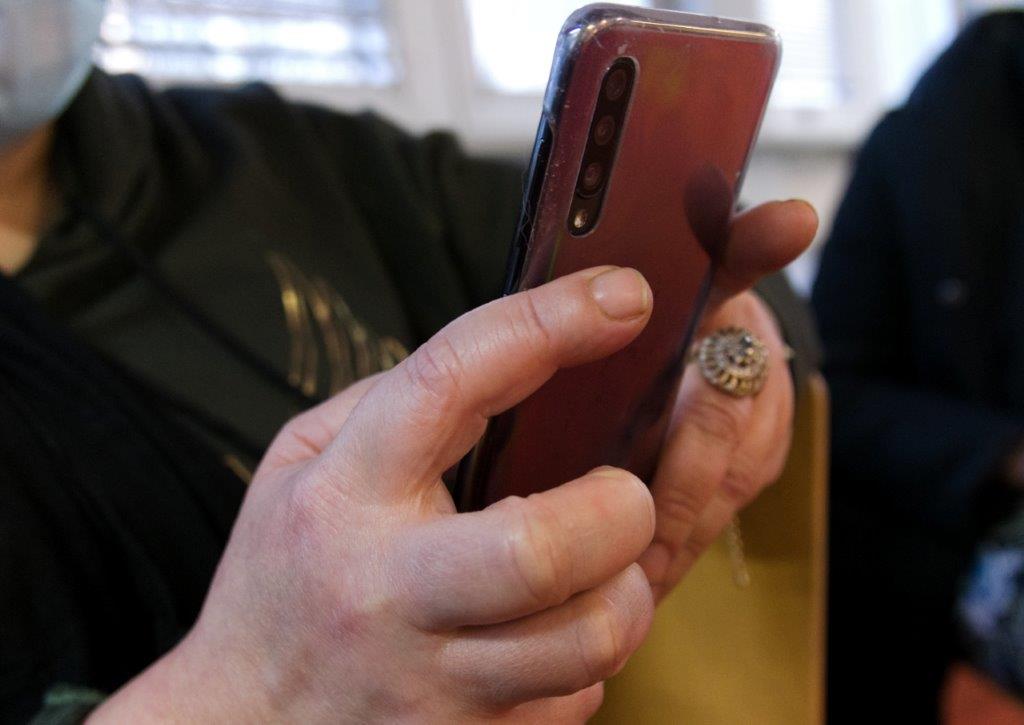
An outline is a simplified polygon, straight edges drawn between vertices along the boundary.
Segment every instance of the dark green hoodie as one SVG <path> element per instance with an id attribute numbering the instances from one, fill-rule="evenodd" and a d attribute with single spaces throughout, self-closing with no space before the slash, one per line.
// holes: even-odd
<path id="1" fill-rule="evenodd" d="M 264 85 L 235 90 L 151 90 L 139 79 L 94 73 L 58 124 L 53 170 L 63 199 L 62 214 L 14 285 L 0 280 L 0 561 L 0 721 L 20 720 L 40 708 L 43 692 L 59 681 L 109 693 L 170 648 L 194 622 L 244 489 L 232 472 L 252 465 L 280 426 L 302 407 L 358 378 L 390 366 L 452 318 L 498 294 L 521 195 L 520 166 L 467 158 L 447 134 L 413 138 L 372 115 L 349 116 L 285 102 Z M 783 280 L 762 285 L 796 348 L 806 349 L 806 316 L 788 300 Z M 46 717 L 81 716 L 97 696 L 90 690 L 52 690 Z"/>
<path id="2" fill-rule="evenodd" d="M 392 364 L 458 314 L 497 295 L 523 185 L 520 166 L 467 158 L 448 134 L 413 138 L 371 114 L 350 116 L 286 102 L 267 86 L 253 85 L 234 91 L 186 89 L 153 93 L 140 78 L 95 72 L 59 123 L 54 160 L 56 178 L 66 201 L 62 217 L 43 239 L 39 252 L 17 279 L 52 316 L 143 379 L 212 419 L 206 428 L 227 424 L 257 451 L 265 447 L 282 423 L 307 402 L 260 374 L 215 336 L 222 331 L 313 400 Z M 216 329 L 212 336 L 183 307 L 194 306 Z"/>
<path id="3" fill-rule="evenodd" d="M 0 722 L 22 721 L 41 708 L 43 693 L 59 681 L 110 693 L 176 643 L 196 617 L 245 489 L 234 473 L 252 465 L 280 426 L 302 407 L 353 380 L 390 366 L 450 319 L 498 293 L 523 181 L 518 166 L 467 159 L 445 134 L 415 139 L 372 115 L 348 116 L 285 102 L 265 85 L 232 91 L 190 90 L 151 91 L 138 77 L 112 77 L 96 71 L 59 121 L 52 164 L 64 205 L 56 224 L 44 235 L 38 253 L 12 284 L 0 277 L 0 625 Z M 43 719 L 84 714 L 94 695 L 68 688 L 51 691 Z"/>

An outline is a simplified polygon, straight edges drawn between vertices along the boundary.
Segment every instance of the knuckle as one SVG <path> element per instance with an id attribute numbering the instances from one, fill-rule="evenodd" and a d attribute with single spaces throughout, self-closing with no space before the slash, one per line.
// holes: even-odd
<path id="1" fill-rule="evenodd" d="M 274 441 L 287 441 L 297 447 L 297 451 L 309 458 L 320 454 L 325 441 L 330 440 L 330 431 L 326 430 L 317 416 L 310 411 L 306 411 L 295 416 L 288 420 L 280 430 Z"/>
<path id="2" fill-rule="evenodd" d="M 776 479 L 781 471 L 781 467 L 776 465 L 771 455 L 766 455 L 757 450 L 750 450 L 750 446 L 742 446 L 736 450 L 731 458 L 730 464 L 719 486 L 719 495 L 730 504 L 738 507 L 745 505 L 751 501 Z"/>
<path id="3" fill-rule="evenodd" d="M 557 516 L 533 496 L 529 498 L 512 497 L 504 500 L 500 505 L 505 508 L 508 531 L 507 537 L 508 559 L 513 572 L 533 599 L 537 609 L 547 608 L 563 602 L 570 596 L 572 589 L 571 563 L 564 549 L 565 536 Z"/>
<path id="4" fill-rule="evenodd" d="M 537 293 L 533 290 L 529 290 L 516 297 L 515 313 L 516 327 L 520 332 L 520 336 L 532 345 L 538 347 L 549 347 L 553 336 L 553 332 L 541 311 L 537 297 Z"/>
<path id="5" fill-rule="evenodd" d="M 681 546 L 682 560 L 686 563 L 687 567 L 694 562 L 699 559 L 711 542 L 701 534 L 695 532 L 683 541 Z"/>
<path id="6" fill-rule="evenodd" d="M 767 484 L 767 480 L 760 482 L 747 471 L 739 470 L 734 470 L 729 472 L 723 480 L 720 489 L 720 494 L 731 504 L 739 506 L 747 503 L 755 497 Z"/>
<path id="7" fill-rule="evenodd" d="M 423 345 L 400 365 L 405 373 L 415 401 L 427 406 L 432 410 L 443 412 L 449 409 L 459 396 L 463 365 L 462 357 L 449 338 L 442 332 Z"/>
<path id="8" fill-rule="evenodd" d="M 283 508 L 285 515 L 285 531 L 293 535 L 305 537 L 318 531 L 322 522 L 330 520 L 334 506 L 325 486 L 310 478 L 303 477 L 296 481 L 288 493 L 286 504 Z"/>
<path id="9" fill-rule="evenodd" d="M 381 620 L 385 607 L 384 600 L 370 596 L 345 596 L 339 593 L 331 599 L 330 604 L 326 609 L 327 631 L 346 644 L 356 641 L 370 635 Z"/>
<path id="10" fill-rule="evenodd" d="M 732 401 L 721 400 L 711 396 L 702 396 L 691 404 L 687 413 L 693 425 L 706 437 L 732 445 L 740 441 L 744 423 L 743 416 Z"/>
<path id="11" fill-rule="evenodd" d="M 686 526 L 693 525 L 708 501 L 708 494 L 702 486 L 684 480 L 676 480 L 671 485 L 665 486 L 658 490 L 656 503 L 659 515 L 677 525 Z"/>
<path id="12" fill-rule="evenodd" d="M 292 416 L 281 426 L 275 440 L 282 438 L 293 436 L 297 430 L 301 430 L 304 427 L 305 421 L 310 415 L 310 411 L 303 411 Z"/>

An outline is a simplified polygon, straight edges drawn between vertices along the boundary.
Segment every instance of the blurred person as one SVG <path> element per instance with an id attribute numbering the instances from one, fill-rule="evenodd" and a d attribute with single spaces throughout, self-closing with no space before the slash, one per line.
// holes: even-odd
<path id="1" fill-rule="evenodd" d="M 957 601 L 956 614 L 965 645 L 964 662 L 951 669 L 944 689 L 943 712 L 964 712 L 961 721 L 967 721 L 968 703 L 976 710 L 980 704 L 1003 702 L 1002 709 L 1014 713 L 1015 721 L 1024 720 L 1024 509 L 1018 506 L 1014 514 L 985 536 L 977 551 Z"/>
<path id="2" fill-rule="evenodd" d="M 903 107 L 887 115 L 865 142 L 824 251 L 812 299 L 825 349 L 824 368 L 833 397 L 833 427 L 829 682 L 829 712 L 838 723 L 884 714 L 919 721 L 935 720 L 941 679 L 958 648 L 952 614 L 957 585 L 981 536 L 1010 511 L 1024 486 L 1024 273 L 1024 12 L 1002 12 L 974 20 L 924 75 Z"/>
<path id="3" fill-rule="evenodd" d="M 647 632 L 653 602 L 665 595 L 741 506 L 778 475 L 788 449 L 794 394 L 778 324 L 788 325 L 784 305 L 772 313 L 750 285 L 799 254 L 813 235 L 817 217 L 805 202 L 771 202 L 738 215 L 701 334 L 741 324 L 763 339 L 776 362 L 760 395 L 733 399 L 690 374 L 682 386 L 669 439 L 650 491 L 626 472 L 603 468 L 550 492 L 458 516 L 440 477 L 479 437 L 486 417 L 515 404 L 559 368 L 607 356 L 639 335 L 656 301 L 635 271 L 598 267 L 480 307 L 496 294 L 521 191 L 521 168 L 466 157 L 446 134 L 414 138 L 372 115 L 346 115 L 282 100 L 268 88 L 151 91 L 138 77 L 112 77 L 90 66 L 90 50 L 103 10 L 99 0 L 0 0 L 0 477 L 5 503 L 0 509 L 0 720 L 80 718 L 115 721 L 467 719 L 580 720 L 601 702 L 601 681 L 617 670 Z"/>

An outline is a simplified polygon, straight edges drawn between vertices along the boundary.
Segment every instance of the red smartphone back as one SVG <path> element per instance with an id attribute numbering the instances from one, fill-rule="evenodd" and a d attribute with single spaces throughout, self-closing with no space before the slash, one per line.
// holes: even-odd
<path id="1" fill-rule="evenodd" d="M 657 460 L 689 346 L 708 289 L 715 258 L 724 245 L 729 219 L 777 68 L 780 47 L 774 32 L 763 26 L 673 12 L 594 4 L 572 14 L 560 33 L 525 198 L 520 230 L 511 253 L 506 293 L 521 291 L 585 268 L 607 264 L 639 269 L 651 285 L 655 302 L 651 320 L 640 336 L 623 350 L 603 360 L 559 372 L 531 396 L 511 410 L 492 419 L 482 440 L 460 468 L 457 496 L 463 509 L 478 509 L 509 495 L 526 495 L 564 483 L 599 465 L 622 466 L 649 483 Z M 606 81 L 614 64 L 631 63 L 633 79 L 596 223 L 586 234 L 574 233 L 576 206 L 589 203 L 577 195 L 585 151 L 588 155 Z"/>

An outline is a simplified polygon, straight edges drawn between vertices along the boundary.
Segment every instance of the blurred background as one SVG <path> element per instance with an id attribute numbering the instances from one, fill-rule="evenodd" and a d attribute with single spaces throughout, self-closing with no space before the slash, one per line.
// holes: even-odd
<path id="1" fill-rule="evenodd" d="M 109 71 L 140 73 L 158 84 L 233 84 L 256 80 L 272 83 L 289 96 L 347 109 L 371 108 L 416 132 L 440 127 L 453 130 L 473 153 L 524 157 L 529 153 L 557 30 L 580 0 L 161 0 L 109 0 L 96 60 Z M 784 50 L 781 70 L 742 194 L 745 204 L 772 198 L 805 197 L 817 206 L 825 223 L 818 237 L 827 235 L 828 223 L 845 183 L 850 155 L 882 112 L 902 101 L 920 73 L 972 15 L 1002 6 L 1024 5 L 1023 1 L 985 0 L 650 0 L 636 4 L 757 20 L 771 25 L 782 35 Z M 806 294 L 816 272 L 816 246 L 788 270 L 795 287 Z"/>

